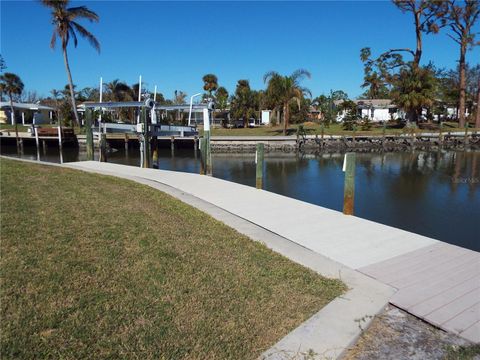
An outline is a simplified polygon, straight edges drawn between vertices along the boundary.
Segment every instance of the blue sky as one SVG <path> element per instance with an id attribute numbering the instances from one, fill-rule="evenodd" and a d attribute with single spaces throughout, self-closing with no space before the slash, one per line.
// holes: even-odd
<path id="1" fill-rule="evenodd" d="M 363 66 L 358 57 L 361 47 L 370 46 L 375 54 L 394 47 L 415 47 L 415 36 L 410 14 L 403 14 L 390 1 L 238 2 L 74 1 L 71 6 L 85 5 L 99 14 L 101 21 L 97 24 L 84 23 L 102 44 L 100 56 L 86 41 L 80 40 L 77 48 L 69 47 L 73 78 L 78 87 L 97 86 L 100 75 L 106 82 L 118 78 L 130 84 L 137 82 L 140 73 L 150 90 L 155 84 L 167 98 L 172 98 L 174 90 L 181 90 L 191 94 L 202 91 L 201 77 L 208 72 L 216 74 L 221 84 L 233 93 L 238 79 L 248 79 L 253 89 L 265 88 L 261 77 L 271 69 L 287 75 L 298 68 L 304 68 L 312 72 L 312 79 L 304 81 L 315 97 L 332 89 L 342 89 L 354 98 L 362 93 Z M 7 63 L 8 71 L 20 74 L 27 90 L 35 90 L 45 96 L 52 88 L 62 88 L 67 82 L 63 60 L 59 47 L 54 51 L 48 48 L 52 30 L 49 11 L 38 2 L 1 0 L 1 53 Z M 443 32 L 438 35 L 425 35 L 422 63 L 433 61 L 437 66 L 450 68 L 455 66 L 459 51 L 456 44 Z M 479 63 L 480 49 L 468 52 L 467 60 L 472 63 Z"/>

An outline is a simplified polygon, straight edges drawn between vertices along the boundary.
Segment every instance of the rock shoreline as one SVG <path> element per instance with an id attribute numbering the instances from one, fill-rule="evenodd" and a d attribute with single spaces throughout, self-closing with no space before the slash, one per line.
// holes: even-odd
<path id="1" fill-rule="evenodd" d="M 426 136 L 372 137 L 362 137 L 356 138 L 350 137 L 324 138 L 323 140 L 319 138 L 307 138 L 303 139 L 277 142 L 271 141 L 212 141 L 211 146 L 212 152 L 223 153 L 231 153 L 242 152 L 251 153 L 256 151 L 256 143 L 264 143 L 265 152 L 292 152 L 301 151 L 314 152 L 318 151 L 325 152 L 351 151 L 356 152 L 386 151 L 390 152 L 414 150 L 437 150 L 441 149 L 450 150 L 463 150 L 467 149 L 476 150 L 480 149 L 480 134 L 472 134 L 467 137 L 467 141 L 463 136 L 453 136 L 445 135 L 442 140 L 438 137 Z"/>

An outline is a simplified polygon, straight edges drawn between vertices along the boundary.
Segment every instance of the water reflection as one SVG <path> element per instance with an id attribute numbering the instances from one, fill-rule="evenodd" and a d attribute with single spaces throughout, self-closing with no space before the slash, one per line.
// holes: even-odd
<path id="1" fill-rule="evenodd" d="M 480 214 L 480 197 L 478 189 L 480 181 L 480 152 L 437 151 L 433 152 L 412 151 L 403 153 L 357 153 L 355 212 L 357 216 L 393 226 L 480 251 L 478 218 Z M 265 155 L 264 186 L 266 190 L 340 211 L 343 205 L 343 187 L 344 175 L 342 171 L 343 154 L 296 154 L 270 153 Z M 255 173 L 254 154 L 230 154 L 213 154 L 213 173 L 215 177 L 255 187 Z M 161 169 L 199 173 L 200 169 L 199 157 L 192 149 L 159 149 L 158 165 Z M 131 147 L 128 151 L 120 150 L 110 153 L 108 157 L 109 162 L 139 166 L 139 150 Z M 17 155 L 15 147 L 2 147 L 2 153 L 37 160 L 36 147 L 25 147 L 21 155 Z M 60 162 L 60 155 L 57 147 L 51 146 L 37 154 L 42 161 Z M 63 162 L 86 160 L 86 154 L 81 150 L 65 148 L 63 154 Z M 311 222 L 323 220 L 312 218 Z"/>

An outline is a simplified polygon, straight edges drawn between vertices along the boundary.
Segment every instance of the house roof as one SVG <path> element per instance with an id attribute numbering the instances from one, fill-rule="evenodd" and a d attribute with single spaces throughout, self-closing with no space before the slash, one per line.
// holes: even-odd
<path id="1" fill-rule="evenodd" d="M 393 104 L 391 99 L 358 99 L 354 100 L 351 100 L 360 108 L 395 108 L 398 106 L 394 104 Z M 334 103 L 337 106 L 341 104 L 345 100 L 335 100 Z"/>
<path id="2" fill-rule="evenodd" d="M 370 107 L 377 108 L 389 108 L 398 107 L 394 104 L 393 104 L 391 99 L 358 99 L 353 101 L 360 107 L 363 108 L 372 108 Z"/>
<path id="3" fill-rule="evenodd" d="M 15 109 L 34 110 L 45 110 L 52 111 L 55 109 L 54 108 L 47 106 L 34 103 L 23 103 L 13 102 L 13 106 Z M 0 102 L 0 108 L 10 108 L 10 102 Z"/>

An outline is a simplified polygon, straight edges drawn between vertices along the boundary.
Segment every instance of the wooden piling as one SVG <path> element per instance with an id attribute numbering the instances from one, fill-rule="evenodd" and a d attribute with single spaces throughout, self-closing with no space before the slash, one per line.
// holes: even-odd
<path id="1" fill-rule="evenodd" d="M 125 133 L 124 135 L 125 147 L 125 151 L 128 151 L 129 147 L 129 138 L 128 133 Z"/>
<path id="2" fill-rule="evenodd" d="M 92 122 L 92 115 L 93 110 L 87 108 L 85 112 L 85 116 L 86 136 L 86 146 L 87 160 L 94 160 L 94 145 L 93 141 Z"/>
<path id="3" fill-rule="evenodd" d="M 257 143 L 256 146 L 256 159 L 255 157 L 256 165 L 256 188 L 258 189 L 262 189 L 263 187 L 263 175 L 264 153 L 264 144 L 262 143 Z"/>
<path id="4" fill-rule="evenodd" d="M 99 161 L 102 162 L 107 162 L 107 140 L 106 135 L 107 134 L 103 133 L 101 134 L 100 135 L 100 154 Z"/>
<path id="5" fill-rule="evenodd" d="M 143 126 L 143 139 L 142 143 L 143 151 L 143 160 L 142 167 L 145 168 L 150 168 L 150 142 L 148 125 L 146 113 L 146 108 L 142 107 L 141 115 L 141 119 Z"/>
<path id="6" fill-rule="evenodd" d="M 205 155 L 206 141 L 205 137 L 203 137 L 201 138 L 200 139 L 199 145 L 200 149 L 200 175 L 205 175 Z"/>
<path id="7" fill-rule="evenodd" d="M 37 157 L 37 161 L 40 161 L 40 146 L 38 134 L 38 130 L 37 126 L 34 126 L 35 139 L 36 143 Z"/>
<path id="8" fill-rule="evenodd" d="M 159 167 L 159 160 L 158 151 L 159 153 L 158 144 L 158 140 L 157 136 L 154 136 L 152 139 L 152 146 L 153 150 L 152 159 L 152 165 L 153 167 L 158 169 Z"/>
<path id="9" fill-rule="evenodd" d="M 210 176 L 212 176 L 213 171 L 212 170 L 211 148 L 210 139 L 210 131 L 206 131 L 204 132 L 205 140 L 205 175 Z"/>
<path id="10" fill-rule="evenodd" d="M 344 200 L 343 213 L 346 215 L 354 215 L 354 203 L 355 181 L 355 153 L 345 153 L 344 166 L 345 177 L 344 190 Z"/>
<path id="11" fill-rule="evenodd" d="M 59 126 L 57 127 L 58 131 L 58 135 L 59 149 L 60 153 L 62 150 L 63 144 L 62 135 L 62 131 L 61 126 Z"/>

